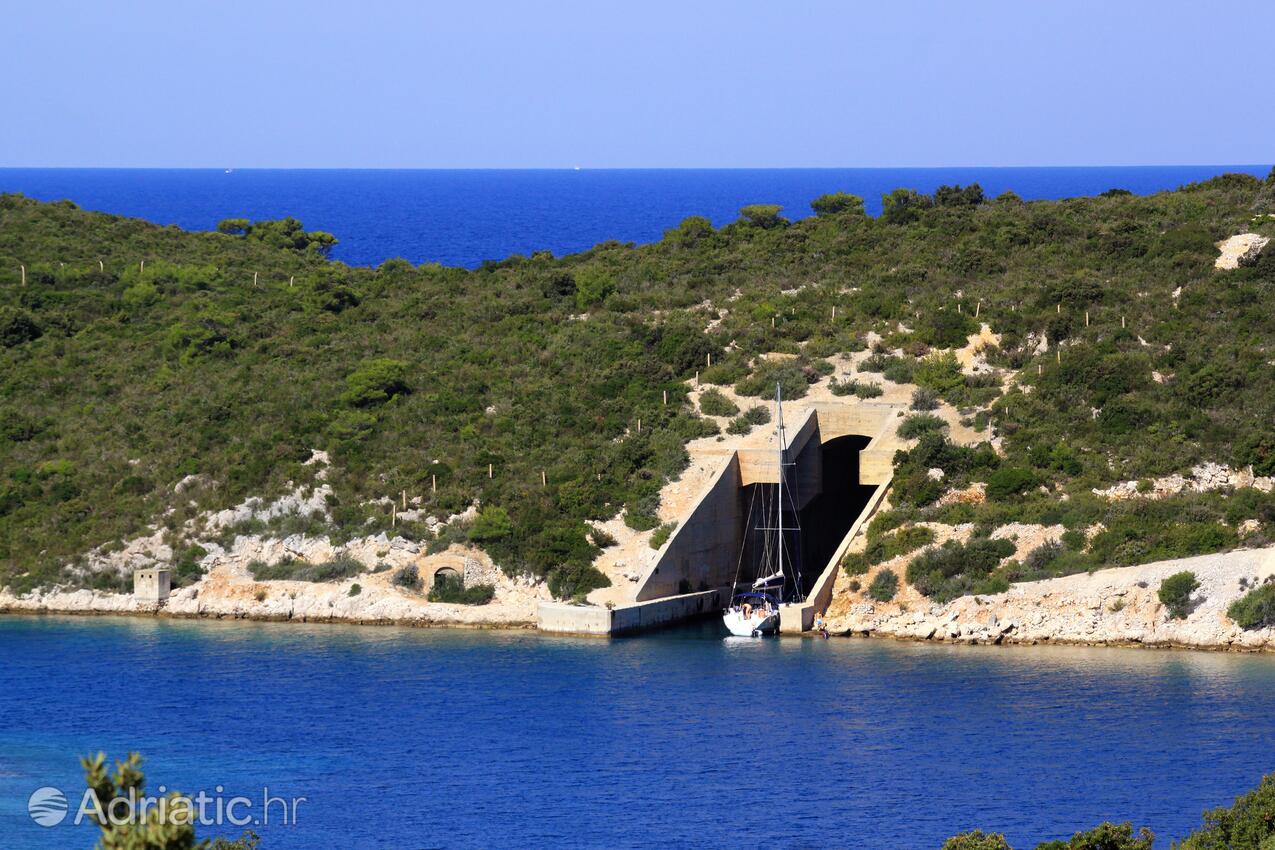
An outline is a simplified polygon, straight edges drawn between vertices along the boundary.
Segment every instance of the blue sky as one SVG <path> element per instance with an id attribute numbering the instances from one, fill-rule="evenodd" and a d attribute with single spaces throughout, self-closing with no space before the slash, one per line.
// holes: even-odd
<path id="1" fill-rule="evenodd" d="M 1271 32 L 1275 32 L 1275 3 L 1160 0 L 1033 2 L 883 0 L 875 3 L 725 0 L 638 3 L 468 0 L 446 4 L 403 0 L 207 2 L 5 0 L 0 9 L 5 44 L 0 59 L 0 166 L 473 167 L 715 167 L 1202 164 L 1268 162 L 1275 156 L 1275 111 L 1269 108 Z"/>

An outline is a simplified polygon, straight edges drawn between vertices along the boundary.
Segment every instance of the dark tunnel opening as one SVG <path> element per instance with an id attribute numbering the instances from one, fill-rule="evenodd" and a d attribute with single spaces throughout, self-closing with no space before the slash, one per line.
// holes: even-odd
<path id="1" fill-rule="evenodd" d="M 875 487 L 859 484 L 859 452 L 869 444 L 871 438 L 855 435 L 832 439 L 822 445 L 822 491 L 794 515 L 790 504 L 783 520 L 786 527 L 798 526 L 800 531 L 785 534 L 789 555 L 796 563 L 801 579 L 803 597 L 808 594 L 840 543 L 868 502 Z M 762 570 L 765 532 L 757 529 L 764 505 L 773 505 L 777 489 L 776 484 L 752 484 L 743 489 L 746 522 L 745 535 L 746 544 L 741 565 L 741 580 L 755 578 Z"/>

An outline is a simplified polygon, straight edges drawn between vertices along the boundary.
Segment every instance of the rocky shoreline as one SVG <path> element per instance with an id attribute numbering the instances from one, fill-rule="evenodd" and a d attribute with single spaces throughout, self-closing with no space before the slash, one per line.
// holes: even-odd
<path id="1" fill-rule="evenodd" d="M 830 634 L 970 644 L 1050 644 L 1182 648 L 1202 650 L 1258 652 L 1275 651 L 1275 628 L 1243 630 L 1226 617 L 1226 608 L 1249 588 L 1275 578 L 1275 551 L 1274 547 L 1186 558 L 1015 585 L 1007 592 L 995 595 L 962 597 L 945 604 L 935 604 L 913 594 L 885 603 L 866 601 L 849 593 L 847 576 L 839 576 L 837 591 L 827 617 Z M 1157 596 L 1161 580 L 1184 569 L 1195 573 L 1200 585 L 1192 597 L 1191 612 L 1183 619 L 1171 619 Z"/>

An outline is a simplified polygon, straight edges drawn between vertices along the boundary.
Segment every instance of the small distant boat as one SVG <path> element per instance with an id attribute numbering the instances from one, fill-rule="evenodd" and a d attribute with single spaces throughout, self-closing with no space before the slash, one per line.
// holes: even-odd
<path id="1" fill-rule="evenodd" d="M 230 168 L 226 169 L 224 173 L 229 174 L 233 173 L 234 169 Z"/>
<path id="2" fill-rule="evenodd" d="M 776 385 L 776 434 L 778 446 L 778 468 L 776 497 L 772 506 L 763 505 L 760 523 L 754 530 L 762 533 L 763 548 L 759 571 L 761 575 L 741 591 L 739 569 L 734 583 L 730 605 L 723 613 L 723 622 L 732 635 L 742 637 L 757 637 L 778 633 L 780 626 L 780 605 L 787 591 L 797 601 L 801 600 L 802 589 L 799 569 L 791 556 L 785 535 L 801 531 L 795 522 L 785 527 L 785 497 L 792 503 L 791 487 L 785 488 L 788 467 L 786 436 L 783 420 L 781 386 Z M 739 564 L 742 569 L 743 555 L 741 551 Z M 754 513 L 750 505 L 749 517 Z"/>

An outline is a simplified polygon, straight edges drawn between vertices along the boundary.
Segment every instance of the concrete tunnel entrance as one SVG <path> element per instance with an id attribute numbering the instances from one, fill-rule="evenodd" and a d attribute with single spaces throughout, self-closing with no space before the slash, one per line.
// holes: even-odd
<path id="1" fill-rule="evenodd" d="M 872 485 L 860 485 L 860 451 L 870 443 L 870 437 L 849 435 L 832 439 L 822 445 L 822 489 L 816 496 L 797 493 L 798 504 L 805 499 L 810 499 L 795 515 L 790 506 L 784 517 L 785 526 L 799 525 L 800 532 L 787 534 L 788 551 L 799 567 L 802 580 L 802 596 L 808 594 L 846 534 L 862 512 L 876 488 Z M 763 505 L 774 505 L 777 484 L 761 483 L 742 487 L 742 535 L 745 545 L 740 571 L 740 582 L 759 576 L 764 548 L 764 533 L 756 530 Z"/>

